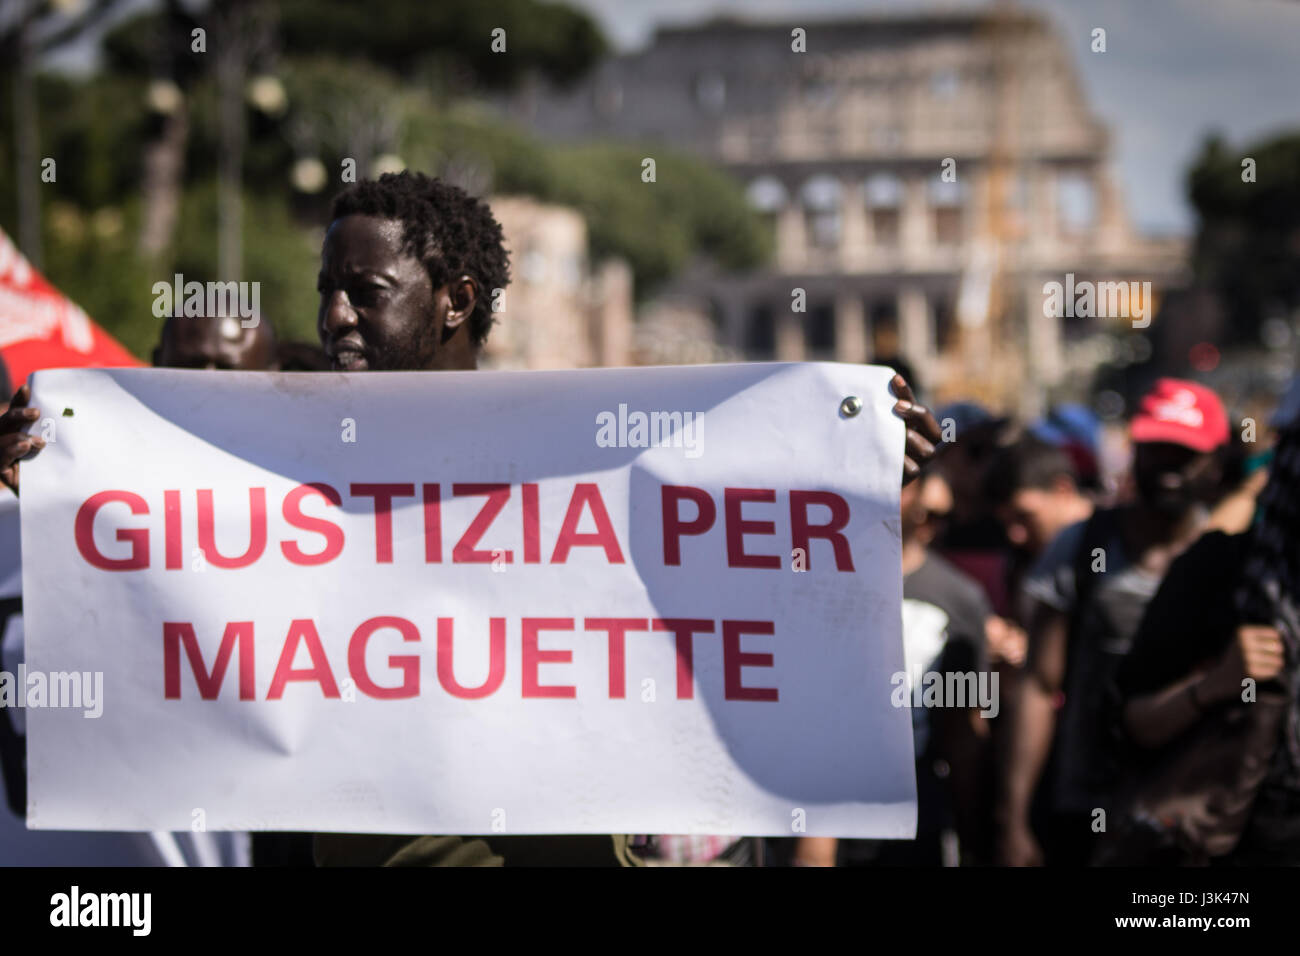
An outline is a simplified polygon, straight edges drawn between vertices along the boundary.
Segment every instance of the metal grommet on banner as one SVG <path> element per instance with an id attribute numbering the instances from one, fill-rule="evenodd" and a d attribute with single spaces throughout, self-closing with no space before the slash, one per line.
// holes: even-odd
<path id="1" fill-rule="evenodd" d="M 839 410 L 842 417 L 854 417 L 861 411 L 863 404 L 860 398 L 856 396 L 848 396 L 843 399 L 840 405 Z"/>

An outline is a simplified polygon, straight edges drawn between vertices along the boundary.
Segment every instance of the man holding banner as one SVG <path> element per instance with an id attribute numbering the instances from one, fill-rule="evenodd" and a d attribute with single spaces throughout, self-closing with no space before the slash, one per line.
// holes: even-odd
<path id="1" fill-rule="evenodd" d="M 337 198 L 322 251 L 318 333 L 336 372 L 445 370 L 449 375 L 329 376 L 136 372 L 41 372 L 34 397 L 56 424 L 55 441 L 23 431 L 43 418 L 25 385 L 0 421 L 0 477 L 17 493 L 19 461 L 31 457 L 23 519 L 31 667 L 103 673 L 106 702 L 96 721 L 66 706 L 31 711 L 30 827 L 316 829 L 319 863 L 418 865 L 635 864 L 623 831 L 908 838 L 916 829 L 910 717 L 890 706 L 891 674 L 901 671 L 897 477 L 915 477 L 941 437 L 934 418 L 888 370 L 826 364 L 474 374 L 491 321 L 489 299 L 509 282 L 501 232 L 486 205 L 441 182 L 406 172 L 356 184 Z M 692 458 L 686 439 L 700 439 L 708 421 L 708 451 Z M 625 424 L 602 441 L 598 427 L 612 414 Z M 385 836 L 394 833 L 486 833 L 481 837 Z"/>

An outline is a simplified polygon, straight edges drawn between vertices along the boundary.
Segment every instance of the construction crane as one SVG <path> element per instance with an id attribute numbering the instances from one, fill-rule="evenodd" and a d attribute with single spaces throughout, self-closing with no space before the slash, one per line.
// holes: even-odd
<path id="1" fill-rule="evenodd" d="M 1018 79 L 1019 40 L 1022 34 L 1023 16 L 1013 0 L 996 0 L 982 33 L 989 52 L 992 75 L 991 138 L 986 164 L 986 184 L 982 214 L 977 219 L 979 231 L 970 245 L 969 258 L 964 268 L 957 307 L 959 374 L 951 384 L 955 393 L 1001 407 L 1018 402 L 1016 384 L 1022 377 L 1025 364 L 1023 354 L 1010 355 L 994 346 L 1024 340 L 1014 334 L 1016 248 L 1023 235 L 1023 219 L 1012 210 L 1012 194 L 1020 164 L 1020 91 Z"/>

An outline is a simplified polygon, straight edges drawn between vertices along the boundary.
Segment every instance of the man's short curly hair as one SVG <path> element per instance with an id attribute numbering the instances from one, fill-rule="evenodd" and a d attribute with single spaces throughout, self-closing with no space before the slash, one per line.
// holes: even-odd
<path id="1" fill-rule="evenodd" d="M 502 230 L 487 204 L 450 184 L 417 172 L 384 173 L 378 180 L 361 180 L 334 197 L 329 221 L 356 214 L 399 220 L 403 225 L 403 246 L 424 264 L 435 290 L 463 273 L 473 277 L 479 284 L 478 298 L 468 324 L 472 343 L 480 347 L 486 339 L 492 323 L 491 301 L 493 290 L 505 288 L 509 281 L 509 261 Z"/>

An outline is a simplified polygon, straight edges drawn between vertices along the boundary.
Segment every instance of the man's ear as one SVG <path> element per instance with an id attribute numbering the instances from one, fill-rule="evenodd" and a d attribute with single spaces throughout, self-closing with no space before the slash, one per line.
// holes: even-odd
<path id="1" fill-rule="evenodd" d="M 469 275 L 461 275 L 448 284 L 449 307 L 445 319 L 444 328 L 448 330 L 456 329 L 468 321 L 478 300 L 479 289 L 477 281 Z"/>

